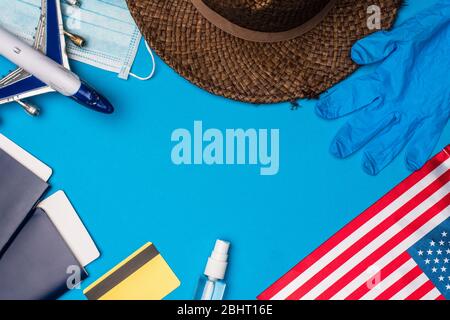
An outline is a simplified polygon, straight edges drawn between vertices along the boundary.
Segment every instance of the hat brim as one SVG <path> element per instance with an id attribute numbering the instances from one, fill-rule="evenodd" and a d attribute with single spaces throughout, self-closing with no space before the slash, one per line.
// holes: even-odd
<path id="1" fill-rule="evenodd" d="M 131 12 L 138 26 L 149 44 L 164 61 L 182 76 L 198 86 L 212 93 L 236 100 L 253 103 L 274 103 L 304 98 L 314 98 L 352 73 L 357 67 L 350 58 L 350 50 L 354 42 L 373 32 L 367 26 L 369 15 L 367 11 L 369 6 L 378 5 L 382 11 L 382 26 L 385 30 L 391 27 L 403 0 L 339 0 L 327 15 L 315 28 L 295 39 L 272 43 L 261 43 L 242 40 L 223 31 L 212 24 L 199 13 L 190 0 L 127 0 Z"/>

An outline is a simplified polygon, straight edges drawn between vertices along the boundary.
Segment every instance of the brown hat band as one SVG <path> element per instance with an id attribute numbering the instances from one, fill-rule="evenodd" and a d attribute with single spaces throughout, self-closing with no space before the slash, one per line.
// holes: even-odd
<path id="1" fill-rule="evenodd" d="M 288 31 L 278 32 L 265 32 L 257 31 L 242 27 L 230 21 L 219 14 L 206 5 L 202 0 L 191 0 L 192 3 L 203 17 L 218 28 L 234 36 L 248 41 L 270 43 L 290 40 L 298 37 L 306 33 L 312 29 L 324 19 L 327 14 L 331 9 L 337 0 L 332 0 L 315 16 L 305 23 Z"/>

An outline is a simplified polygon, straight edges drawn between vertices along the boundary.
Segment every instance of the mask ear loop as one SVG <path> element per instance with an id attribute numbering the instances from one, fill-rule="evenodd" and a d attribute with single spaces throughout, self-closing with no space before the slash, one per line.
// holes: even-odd
<path id="1" fill-rule="evenodd" d="M 152 62 L 152 69 L 149 75 L 145 77 L 142 77 L 137 75 L 133 73 L 130 73 L 130 76 L 142 81 L 146 81 L 150 79 L 154 76 L 156 69 L 156 65 L 154 55 L 151 49 L 146 41 L 144 41 L 147 49 L 150 55 Z"/>

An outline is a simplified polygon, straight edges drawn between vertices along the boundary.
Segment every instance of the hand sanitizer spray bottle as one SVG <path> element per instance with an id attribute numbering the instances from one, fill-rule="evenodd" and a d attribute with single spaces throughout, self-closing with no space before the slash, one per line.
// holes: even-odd
<path id="1" fill-rule="evenodd" d="M 195 296 L 195 300 L 222 300 L 223 298 L 226 286 L 224 279 L 228 263 L 228 252 L 230 243 L 222 240 L 216 240 L 215 247 L 211 255 L 208 260 L 203 276 L 200 278 Z"/>

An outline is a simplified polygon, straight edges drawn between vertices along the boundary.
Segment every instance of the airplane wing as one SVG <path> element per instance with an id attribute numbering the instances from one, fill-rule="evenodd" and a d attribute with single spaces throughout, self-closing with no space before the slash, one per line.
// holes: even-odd
<path id="1" fill-rule="evenodd" d="M 35 36 L 34 47 L 44 53 L 49 57 L 70 70 L 67 54 L 66 53 L 64 33 L 60 4 L 60 0 L 41 0 L 41 9 L 42 13 L 37 27 Z M 0 80 L 0 104 L 7 103 L 54 91 L 54 90 L 21 68 L 18 68 Z"/>

